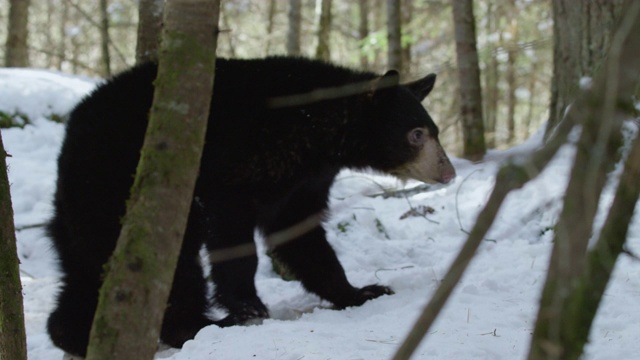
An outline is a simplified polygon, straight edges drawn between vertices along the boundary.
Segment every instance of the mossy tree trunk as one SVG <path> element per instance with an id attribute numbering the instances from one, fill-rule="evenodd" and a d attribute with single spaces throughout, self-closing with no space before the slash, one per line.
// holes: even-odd
<path id="1" fill-rule="evenodd" d="M 139 164 L 118 243 L 108 266 L 91 332 L 87 359 L 152 359 L 156 350 L 161 325 L 181 246 L 201 158 L 213 86 L 219 5 L 219 0 L 168 0 L 165 6 L 164 27 L 153 106 Z"/>
<path id="2" fill-rule="evenodd" d="M 463 140 L 463 157 L 473 161 L 481 160 L 486 152 L 486 147 L 484 135 L 484 129 L 478 53 L 476 46 L 476 31 L 472 0 L 453 0 L 452 2 L 455 36 L 460 97 L 460 115 L 462 124 Z"/>
<path id="3" fill-rule="evenodd" d="M 5 151 L 0 132 L 0 359 L 7 359 L 24 360 L 27 356 L 22 291 L 19 273 L 19 261 L 17 255 L 14 221 L 6 161 L 7 154 Z"/>
<path id="4" fill-rule="evenodd" d="M 590 251 L 586 250 L 592 233 L 594 219 L 607 172 L 616 161 L 620 139 L 621 120 L 633 117 L 632 97 L 640 79 L 640 64 L 637 60 L 637 55 L 640 50 L 640 41 L 637 36 L 640 31 L 640 3 L 634 2 L 628 9 L 619 29 L 611 42 L 609 54 L 592 86 L 585 95 L 574 102 L 571 113 L 585 120 L 577 146 L 576 158 L 566 193 L 564 205 L 556 230 L 552 255 L 528 359 L 579 359 L 588 339 L 590 327 L 616 260 L 626 239 L 626 232 L 638 198 L 638 166 L 640 150 L 637 139 L 628 159 L 612 206 L 596 246 Z"/>

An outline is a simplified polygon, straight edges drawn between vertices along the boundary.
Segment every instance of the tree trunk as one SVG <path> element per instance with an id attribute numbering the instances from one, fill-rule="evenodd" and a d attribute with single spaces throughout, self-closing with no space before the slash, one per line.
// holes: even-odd
<path id="1" fill-rule="evenodd" d="M 266 55 L 269 55 L 271 51 L 271 47 L 273 34 L 274 23 L 274 19 L 277 12 L 277 5 L 276 0 L 269 0 L 268 12 L 267 19 L 267 29 L 266 27 L 267 36 L 265 52 Z"/>
<path id="2" fill-rule="evenodd" d="M 110 40 L 109 39 L 109 23 L 108 4 L 108 0 L 100 0 L 99 6 L 101 19 L 100 23 L 101 47 L 101 75 L 106 78 L 111 76 L 111 63 L 109 47 Z"/>
<path id="3" fill-rule="evenodd" d="M 10 0 L 10 4 L 7 26 L 7 33 L 5 57 L 5 67 L 25 67 L 29 66 L 28 39 L 28 19 L 30 0 Z"/>
<path id="4" fill-rule="evenodd" d="M 66 1 L 65 1 L 58 5 L 62 7 L 61 12 L 61 17 L 59 26 L 57 30 L 59 39 L 56 50 L 56 63 L 55 68 L 60 71 L 62 70 L 62 66 L 66 58 L 66 29 L 67 23 L 69 16 L 69 7 Z"/>
<path id="5" fill-rule="evenodd" d="M 515 15 L 510 19 L 509 32 L 511 35 L 508 46 L 508 55 L 506 76 L 508 92 L 507 111 L 507 145 L 513 145 L 516 137 L 516 128 L 515 113 L 517 101 L 516 96 L 517 83 L 516 78 L 516 59 L 518 55 L 518 50 L 517 31 L 518 27 L 517 20 L 515 16 L 516 11 L 514 2 L 510 4 L 510 12 Z"/>
<path id="6" fill-rule="evenodd" d="M 233 36 L 226 36 L 225 38 L 227 39 L 229 55 L 231 58 L 235 58 L 237 56 L 236 53 L 235 37 Z M 219 21 L 222 23 L 221 27 L 225 29 L 231 29 L 231 26 L 229 22 L 229 17 L 226 13 L 223 7 L 220 10 L 220 17 Z"/>
<path id="7" fill-rule="evenodd" d="M 552 9 L 554 21 L 553 75 L 551 93 L 549 119 L 545 133 L 545 138 L 548 138 L 552 131 L 562 119 L 567 107 L 571 102 L 579 88 L 579 82 L 582 77 L 591 76 L 601 63 L 608 49 L 612 31 L 622 15 L 622 9 L 629 0 L 552 0 Z"/>
<path id="8" fill-rule="evenodd" d="M 401 78 L 407 79 L 408 75 L 411 71 L 411 65 L 412 59 L 411 55 L 412 47 L 410 42 L 404 40 L 403 32 L 406 32 L 406 28 L 411 24 L 412 19 L 412 15 L 414 12 L 414 7 L 413 0 L 401 0 L 401 16 L 402 20 L 401 27 L 401 51 L 402 61 Z"/>
<path id="9" fill-rule="evenodd" d="M 19 274 L 19 261 L 17 255 L 14 221 L 6 161 L 8 155 L 5 151 L 0 132 L 0 280 L 0 359 L 11 359 L 22 360 L 27 358 L 26 341 L 22 293 L 22 289 Z"/>
<path id="10" fill-rule="evenodd" d="M 157 60 L 162 26 L 162 17 L 164 5 L 164 0 L 139 0 L 138 23 L 137 37 L 136 54 L 136 63 L 138 64 L 150 61 Z"/>
<path id="11" fill-rule="evenodd" d="M 458 68 L 459 84 L 461 103 L 460 108 L 463 132 L 463 157 L 473 161 L 480 160 L 486 152 L 486 147 L 484 137 L 484 127 L 482 113 L 482 102 L 478 55 L 476 47 L 476 34 L 472 0 L 452 0 Z"/>
<path id="12" fill-rule="evenodd" d="M 622 120 L 632 117 L 629 110 L 633 109 L 632 96 L 640 81 L 640 65 L 637 60 L 640 44 L 637 35 L 640 31 L 640 3 L 634 1 L 611 44 L 610 52 L 598 76 L 585 96 L 576 100 L 569 117 L 575 112 L 577 117 L 585 120 L 577 146 L 576 159 L 568 186 L 563 209 L 556 230 L 554 245 L 528 359 L 578 359 L 588 338 L 590 327 L 617 256 L 621 252 L 630 218 L 638 196 L 638 141 L 628 160 L 613 204 L 597 245 L 589 256 L 587 249 L 588 243 L 593 230 L 593 223 L 607 172 L 616 161 L 620 139 L 620 128 Z"/>
<path id="13" fill-rule="evenodd" d="M 360 66 L 364 69 L 369 69 L 369 63 L 368 54 L 366 54 L 364 50 L 365 46 L 365 42 L 369 35 L 369 0 L 359 0 L 358 8 L 359 12 L 359 21 L 358 38 L 360 42 Z"/>
<path id="14" fill-rule="evenodd" d="M 55 60 L 55 52 L 53 49 L 53 45 L 55 42 L 52 31 L 47 31 L 44 35 L 46 44 L 51 46 L 51 48 L 46 50 L 45 54 L 46 58 L 46 64 L 45 68 L 52 68 Z M 46 9 L 47 24 L 53 24 L 57 14 L 55 12 L 59 3 L 53 4 L 53 0 L 47 0 Z"/>
<path id="15" fill-rule="evenodd" d="M 302 17 L 301 19 L 302 7 L 301 0 L 289 0 L 289 9 L 288 16 L 289 24 L 287 38 L 287 54 L 293 56 L 297 56 L 301 55 L 301 29 Z"/>
<path id="16" fill-rule="evenodd" d="M 489 148 L 496 148 L 496 130 L 498 106 L 499 94 L 499 74 L 497 54 L 498 48 L 494 41 L 488 41 L 486 47 L 488 54 L 488 58 L 485 70 L 483 73 L 485 80 L 484 105 L 483 103 L 485 127 L 486 146 Z M 487 2 L 487 9 L 486 34 L 492 34 L 498 31 L 497 23 L 499 19 L 499 11 L 492 2 Z"/>
<path id="17" fill-rule="evenodd" d="M 219 5 L 219 0 L 168 0 L 165 7 L 164 26 L 154 100 L 139 164 L 119 239 L 109 264 L 107 273 L 100 293 L 98 306 L 91 331 L 87 359 L 152 359 L 156 350 L 160 329 L 180 250 L 201 158 L 213 86 Z"/>
<path id="18" fill-rule="evenodd" d="M 332 20 L 331 7 L 332 9 L 331 0 L 316 0 L 316 10 L 318 18 L 318 43 L 316 49 L 316 59 L 327 61 L 330 61 L 330 37 Z"/>
<path id="19" fill-rule="evenodd" d="M 388 69 L 394 69 L 400 72 L 401 76 L 404 76 L 403 70 L 402 55 L 401 32 L 401 4 L 399 0 L 387 0 L 386 4 L 387 12 L 387 28 L 388 50 Z"/>

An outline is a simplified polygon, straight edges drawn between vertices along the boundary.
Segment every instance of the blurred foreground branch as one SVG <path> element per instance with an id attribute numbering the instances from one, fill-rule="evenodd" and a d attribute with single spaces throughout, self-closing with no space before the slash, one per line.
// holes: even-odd
<path id="1" fill-rule="evenodd" d="M 463 247 L 450 267 L 441 284 L 420 316 L 405 340 L 394 356 L 393 360 L 409 359 L 426 334 L 462 276 L 488 231 L 493 223 L 502 204 L 508 193 L 521 187 L 536 176 L 543 170 L 566 140 L 574 124 L 570 119 L 561 122 L 550 140 L 545 146 L 536 151 L 525 161 L 513 159 L 503 166 L 498 173 L 494 189 L 487 203 L 477 219 L 476 223 Z"/>
<path id="2" fill-rule="evenodd" d="M 617 257 L 626 239 L 626 231 L 638 197 L 638 143 L 637 139 L 625 166 L 625 171 L 618 186 L 614 202 L 597 246 L 590 252 L 586 251 L 593 232 L 593 224 L 607 172 L 616 161 L 620 141 L 620 128 L 623 121 L 633 116 L 629 109 L 640 76 L 640 64 L 637 60 L 640 52 L 640 3 L 632 1 L 612 41 L 610 50 L 601 72 L 590 89 L 583 92 L 570 109 L 569 117 L 573 114 L 583 119 L 583 126 L 562 212 L 558 224 L 554 240 L 554 245 L 528 359 L 578 359 L 588 338 L 590 327 Z"/>
<path id="3" fill-rule="evenodd" d="M 502 203 L 509 192 L 522 186 L 537 175 L 544 168 L 566 139 L 574 124 L 583 124 L 581 139 L 578 144 L 578 153 L 572 178 L 581 187 L 569 188 L 567 196 L 572 192 L 582 200 L 567 209 L 566 202 L 561 221 L 577 210 L 590 219 L 584 224 L 571 228 L 577 223 L 586 219 L 575 219 L 562 229 L 584 235 L 583 243 L 576 246 L 585 248 L 590 234 L 584 234 L 584 229 L 591 231 L 593 217 L 608 165 L 614 164 L 619 137 L 619 128 L 623 114 L 618 110 L 628 108 L 630 95 L 637 84 L 637 75 L 640 65 L 637 61 L 640 45 L 629 35 L 640 33 L 640 3 L 633 3 L 616 37 L 602 74 L 596 80 L 592 88 L 582 92 L 546 145 L 525 161 L 511 161 L 499 171 L 494 190 L 463 247 L 440 285 L 393 359 L 409 359 L 431 326 L 466 269 L 479 245 L 492 224 Z M 589 266 L 601 267 L 605 272 L 592 270 L 583 275 L 582 288 L 570 298 L 574 303 L 551 300 L 551 304 L 556 306 L 553 316 L 540 316 L 547 321 L 553 319 L 554 331 L 540 334 L 540 325 L 536 328 L 530 359 L 550 358 L 565 359 L 567 354 L 563 352 L 565 338 L 556 337 L 549 341 L 549 335 L 568 334 L 586 324 L 583 331 L 585 341 L 597 304 L 593 298 L 580 296 L 604 288 L 626 234 L 613 224 L 626 226 L 629 221 L 622 216 L 630 217 L 637 199 L 636 184 L 630 185 L 628 181 L 637 181 L 638 174 L 636 153 L 637 142 L 631 154 L 601 240 L 589 259 Z M 574 322 L 570 323 L 562 315 L 579 312 L 573 308 L 578 302 L 591 309 L 590 320 L 579 325 Z M 549 291 L 545 290 L 545 294 L 557 297 L 567 293 L 556 287 Z M 554 254 L 561 248 L 569 248 L 564 239 L 557 239 Z M 567 262 L 566 256 L 574 255 L 570 251 L 557 258 L 559 266 Z M 583 196 L 586 190 L 593 192 L 588 196 Z M 601 279 L 595 283 L 590 284 L 597 276 Z M 545 308 L 540 314 L 549 314 Z M 553 279 L 555 275 L 549 273 L 549 279 Z M 563 269 L 572 269 L 569 265 Z M 550 357 L 552 351 L 555 356 Z"/>

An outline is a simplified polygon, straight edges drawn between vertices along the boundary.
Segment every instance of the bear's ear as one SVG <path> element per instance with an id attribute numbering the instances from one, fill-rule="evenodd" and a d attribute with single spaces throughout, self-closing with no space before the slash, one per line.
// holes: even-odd
<path id="1" fill-rule="evenodd" d="M 384 85 L 389 86 L 395 86 L 399 85 L 400 76 L 397 70 L 389 70 L 383 75 L 382 80 L 384 81 Z"/>
<path id="2" fill-rule="evenodd" d="M 369 82 L 367 94 L 371 99 L 376 94 L 384 90 L 390 88 L 399 86 L 399 73 L 395 70 L 388 70 L 383 76 L 375 78 Z"/>
<path id="3" fill-rule="evenodd" d="M 406 87 L 421 101 L 431 92 L 435 84 L 436 78 L 436 74 L 430 74 L 425 77 L 416 81 L 403 85 Z"/>

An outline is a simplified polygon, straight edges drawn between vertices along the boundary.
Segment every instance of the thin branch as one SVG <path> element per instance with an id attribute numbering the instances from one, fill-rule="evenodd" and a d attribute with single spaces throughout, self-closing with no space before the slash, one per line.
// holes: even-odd
<path id="1" fill-rule="evenodd" d="M 77 4 L 71 0 L 64 0 L 80 13 L 90 24 L 100 30 L 101 25 L 93 19 L 92 15 L 83 10 L 80 5 Z M 122 52 L 115 44 L 109 36 L 108 41 L 109 45 L 112 47 L 122 62 L 123 63 L 128 65 L 126 58 Z"/>

